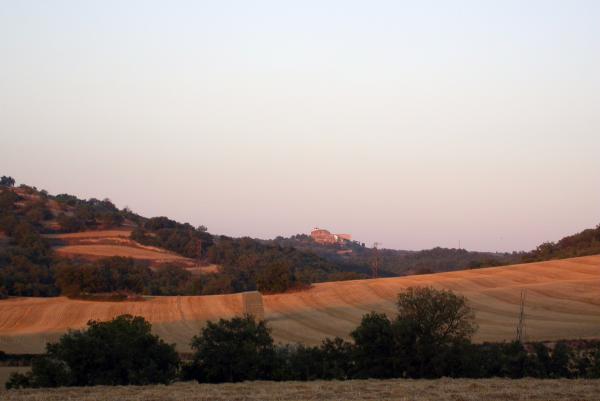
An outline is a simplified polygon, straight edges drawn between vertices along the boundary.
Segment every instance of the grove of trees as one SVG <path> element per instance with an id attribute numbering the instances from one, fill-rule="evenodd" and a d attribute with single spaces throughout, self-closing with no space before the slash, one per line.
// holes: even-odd
<path id="1" fill-rule="evenodd" d="M 0 186 L 9 187 L 13 187 L 15 183 L 15 181 L 13 177 L 7 176 L 3 176 L 1 177 L 0 178 Z"/>

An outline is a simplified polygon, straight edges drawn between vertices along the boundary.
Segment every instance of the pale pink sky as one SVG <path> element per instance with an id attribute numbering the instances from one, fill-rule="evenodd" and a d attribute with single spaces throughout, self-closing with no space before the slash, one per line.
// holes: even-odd
<path id="1" fill-rule="evenodd" d="M 0 172 L 54 193 L 66 192 L 85 197 L 107 197 L 146 216 L 161 215 L 209 227 L 210 232 L 267 238 L 309 231 L 314 225 L 352 234 L 358 240 L 394 248 L 415 249 L 443 246 L 485 250 L 523 250 L 600 223 L 600 4 L 594 1 L 550 2 L 491 1 L 425 2 L 302 2 L 292 6 L 276 1 L 241 2 L 137 2 L 19 1 L 0 5 L 0 141 L 2 145 Z"/>

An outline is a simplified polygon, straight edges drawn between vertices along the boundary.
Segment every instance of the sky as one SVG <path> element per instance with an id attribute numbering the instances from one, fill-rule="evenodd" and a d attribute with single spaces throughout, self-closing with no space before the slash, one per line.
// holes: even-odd
<path id="1" fill-rule="evenodd" d="M 196 225 L 204 224 L 213 233 L 264 238 L 308 232 L 316 226 L 347 234 L 368 245 L 376 241 L 388 248 L 419 249 L 441 246 L 493 251 L 527 250 L 600 223 L 600 4 L 596 1 L 213 1 L 0 1 L 0 173 L 53 193 L 70 193 L 83 197 L 110 198 L 118 207 L 128 207 L 145 216 L 164 215 Z"/>

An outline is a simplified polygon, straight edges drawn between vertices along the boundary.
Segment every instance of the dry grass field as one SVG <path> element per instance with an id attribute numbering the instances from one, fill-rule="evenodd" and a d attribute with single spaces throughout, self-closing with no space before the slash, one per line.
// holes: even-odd
<path id="1" fill-rule="evenodd" d="M 130 239 L 131 229 L 124 229 L 96 230 L 62 234 L 48 234 L 42 235 L 53 243 L 53 248 L 58 255 L 66 258 L 77 257 L 92 260 L 114 256 L 127 257 L 150 262 L 152 267 L 158 268 L 167 263 L 177 264 L 184 267 L 194 275 L 213 273 L 220 267 L 216 265 L 200 266 L 197 261 L 179 255 L 161 248 L 143 245 Z"/>
<path id="2" fill-rule="evenodd" d="M 138 259 L 154 261 L 158 263 L 173 261 L 184 261 L 188 259 L 173 253 L 164 252 L 137 247 L 119 245 L 97 244 L 87 244 L 83 245 L 71 245 L 56 247 L 55 250 L 59 255 L 68 256 L 78 256 L 94 258 L 99 258 L 115 256 L 128 257 Z"/>
<path id="3" fill-rule="evenodd" d="M 128 238 L 131 234 L 131 229 L 115 229 L 113 230 L 94 230 L 77 232 L 73 233 L 51 234 L 44 234 L 44 237 L 50 239 L 66 240 L 81 239 L 87 239 L 110 238 Z"/>
<path id="4" fill-rule="evenodd" d="M 520 380 L 492 379 L 473 380 L 465 379 L 411 380 L 394 379 L 396 380 L 365 380 L 322 382 L 248 382 L 232 384 L 198 384 L 194 382 L 177 383 L 170 386 L 106 387 L 15 390 L 0 392 L 0 399 L 10 401 L 58 401 L 67 400 L 100 401 L 116 400 L 123 401 L 250 401 L 295 401 L 338 400 L 342 401 L 375 400 L 420 401 L 521 401 L 600 401 L 600 380 L 547 380 L 525 379 Z"/>
<path id="5" fill-rule="evenodd" d="M 158 264 L 168 262 L 179 262 L 194 265 L 194 261 L 181 256 L 156 247 L 145 246 L 130 239 L 131 230 L 124 229 L 122 230 L 109 230 L 87 231 L 74 233 L 45 235 L 46 238 L 59 244 L 53 247 L 59 255 L 67 257 L 77 256 L 92 259 L 114 256 L 131 257 L 131 258 L 151 261 Z"/>
<path id="6" fill-rule="evenodd" d="M 363 314 L 373 310 L 394 314 L 396 295 L 407 286 L 430 286 L 453 290 L 466 296 L 476 312 L 476 317 L 479 327 L 475 341 L 500 341 L 514 338 L 521 291 L 527 290 L 526 313 L 526 340 L 542 340 L 600 338 L 600 255 L 578 258 L 492 268 L 405 277 L 325 283 L 317 284 L 307 291 L 263 296 L 264 314 L 276 341 L 317 344 L 326 337 L 340 336 L 347 338 L 350 331 L 357 326 Z M 43 353 L 45 342 L 56 339 L 69 328 L 83 328 L 89 319 L 106 320 L 123 313 L 143 316 L 152 323 L 154 332 L 169 342 L 176 343 L 179 351 L 188 352 L 190 339 L 198 333 L 207 320 L 230 317 L 242 314 L 245 308 L 242 293 L 220 296 L 156 297 L 142 301 L 120 302 L 106 302 L 75 300 L 64 298 L 15 298 L 0 301 L 0 350 L 12 353 Z"/>

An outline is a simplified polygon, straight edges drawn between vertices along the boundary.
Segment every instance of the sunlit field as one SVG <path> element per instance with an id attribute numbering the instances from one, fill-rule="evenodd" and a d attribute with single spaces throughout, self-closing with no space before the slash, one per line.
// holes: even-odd
<path id="1" fill-rule="evenodd" d="M 263 296 L 264 315 L 276 342 L 318 345 L 324 338 L 338 336 L 346 338 L 359 323 L 362 316 L 372 310 L 395 315 L 397 294 L 409 286 L 432 286 L 442 289 L 450 289 L 466 296 L 475 311 L 479 329 L 475 337 L 475 341 L 511 341 L 514 337 L 521 291 L 528 290 L 526 309 L 527 340 L 592 339 L 600 337 L 600 255 L 577 258 L 483 269 L 383 279 L 320 283 L 305 291 Z M 152 323 L 154 332 L 170 343 L 176 343 L 179 351 L 188 353 L 191 338 L 199 333 L 206 321 L 239 316 L 245 311 L 242 293 L 210 296 L 155 297 L 140 302 L 97 302 L 68 299 L 64 297 L 42 298 L 14 298 L 0 302 L 0 346 L 7 353 L 42 353 L 47 341 L 54 341 L 70 328 L 83 328 L 89 319 L 107 320 L 124 313 L 142 316 Z"/>

